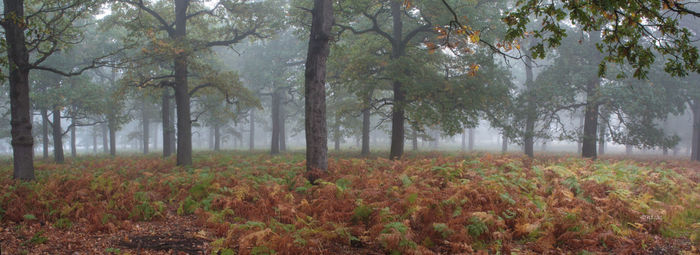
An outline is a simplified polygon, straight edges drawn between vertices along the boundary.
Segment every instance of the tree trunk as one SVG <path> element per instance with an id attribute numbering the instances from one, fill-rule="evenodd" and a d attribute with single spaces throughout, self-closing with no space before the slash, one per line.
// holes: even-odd
<path id="1" fill-rule="evenodd" d="M 392 127 L 391 142 L 391 146 L 389 158 L 393 160 L 400 159 L 403 154 L 404 147 L 405 133 L 404 125 L 405 119 L 405 114 L 404 109 L 406 101 L 405 98 L 405 92 L 400 81 L 394 80 L 392 85 L 393 89 Z M 404 48 L 402 44 L 402 34 L 403 26 L 401 18 L 402 13 L 401 8 L 402 2 L 398 1 L 392 1 L 390 4 L 391 13 L 393 24 L 393 34 L 391 59 L 397 59 L 404 55 Z"/>
<path id="2" fill-rule="evenodd" d="M 286 120 L 286 115 L 284 105 L 280 105 L 279 114 L 280 118 L 279 133 L 279 141 L 280 151 L 284 152 L 285 151 L 287 150 L 286 143 L 286 126 L 285 122 Z M 283 97 L 281 97 L 281 101 L 282 100 L 286 99 Z"/>
<path id="3" fill-rule="evenodd" d="M 333 1 L 329 0 L 314 0 L 314 7 L 312 11 L 312 22 L 306 62 L 305 69 L 305 125 L 306 147 L 306 169 L 309 173 L 307 177 L 311 183 L 315 183 L 316 179 L 320 177 L 316 171 L 326 171 L 328 166 L 327 157 L 327 134 L 326 111 L 326 95 L 325 91 L 326 75 L 326 64 L 328 56 L 330 52 L 329 42 L 331 38 L 331 27 L 334 22 L 333 11 Z"/>
<path id="4" fill-rule="evenodd" d="M 413 130 L 412 133 L 412 150 L 414 151 L 418 151 L 418 132 L 415 130 Z"/>
<path id="5" fill-rule="evenodd" d="M 586 92 L 587 98 L 587 104 L 585 110 L 584 130 L 582 142 L 582 157 L 587 158 L 591 158 L 595 159 L 597 157 L 596 150 L 596 146 L 598 123 L 598 111 L 599 105 L 596 98 L 596 93 L 598 88 L 599 78 L 595 78 L 587 84 Z"/>
<path id="6" fill-rule="evenodd" d="M 31 180 L 35 179 L 33 161 L 33 151 L 32 118 L 31 114 L 29 92 L 29 73 L 30 69 L 29 58 L 29 54 L 25 44 L 25 33 L 26 26 L 24 23 L 24 0 L 4 0 L 4 15 L 5 19 L 2 25 L 5 31 L 6 43 L 9 68 L 10 97 L 11 117 L 11 142 L 13 150 L 13 179 Z M 13 19 L 7 17 L 17 17 Z"/>
<path id="7" fill-rule="evenodd" d="M 59 107 L 55 107 L 52 111 L 53 123 L 52 127 L 52 131 L 54 147 L 54 161 L 57 163 L 62 163 L 65 161 L 63 147 L 63 143 L 62 139 L 63 135 L 61 124 L 61 115 Z"/>
<path id="8" fill-rule="evenodd" d="M 502 142 L 501 151 L 502 153 L 506 153 L 508 149 L 508 138 L 504 135 L 502 135 Z"/>
<path id="9" fill-rule="evenodd" d="M 467 147 L 467 130 L 465 129 L 462 130 L 461 141 L 461 149 L 463 152 L 466 151 Z"/>
<path id="10" fill-rule="evenodd" d="M 254 116 L 255 110 L 253 109 L 251 109 L 249 119 L 250 117 L 249 123 L 250 125 L 249 130 L 250 128 L 249 139 L 249 150 L 252 151 L 254 150 L 255 133 Z"/>
<path id="11" fill-rule="evenodd" d="M 216 151 L 220 151 L 221 143 L 220 125 L 216 124 L 214 126 L 214 150 Z"/>
<path id="12" fill-rule="evenodd" d="M 605 151 L 606 135 L 606 126 L 604 125 L 604 121 L 605 120 L 601 119 L 601 123 L 599 123 L 599 130 L 598 149 L 598 154 L 600 155 L 604 155 Z"/>
<path id="13" fill-rule="evenodd" d="M 469 151 L 473 151 L 474 149 L 475 136 L 475 132 L 474 128 L 470 128 L 469 130 L 469 134 L 468 147 Z"/>
<path id="14" fill-rule="evenodd" d="M 150 130 L 150 121 L 148 117 L 147 106 L 146 97 L 144 96 L 142 104 L 142 121 L 141 119 L 142 125 L 142 136 L 143 154 L 148 154 L 149 152 Z"/>
<path id="15" fill-rule="evenodd" d="M 362 112 L 362 127 L 361 156 L 365 156 L 369 155 L 370 151 L 370 119 L 371 115 L 370 108 L 370 102 L 372 95 L 370 91 L 365 99 L 365 106 Z"/>
<path id="16" fill-rule="evenodd" d="M 278 89 L 274 89 L 271 96 L 271 119 L 272 125 L 271 144 L 270 153 L 274 155 L 275 154 L 279 154 L 279 150 L 280 146 L 279 144 L 280 136 L 279 138 L 280 132 L 280 115 L 279 117 L 280 109 L 280 101 Z"/>
<path id="17" fill-rule="evenodd" d="M 105 154 L 109 153 L 109 137 L 108 127 L 107 123 L 102 123 L 101 125 L 102 131 L 102 135 L 103 153 Z"/>
<path id="18" fill-rule="evenodd" d="M 95 127 L 93 127 L 93 135 L 92 133 L 93 141 L 93 153 L 96 154 L 97 154 L 97 131 Z"/>
<path id="19" fill-rule="evenodd" d="M 188 166 L 192 164 L 192 137 L 190 107 L 190 100 L 187 77 L 188 73 L 188 58 L 186 51 L 176 56 L 174 62 L 175 84 L 175 99 L 177 110 L 177 155 L 176 164 L 179 166 Z M 175 28 L 173 36 L 176 42 L 185 43 L 186 39 L 186 19 L 189 0 L 175 0 Z"/>
<path id="20" fill-rule="evenodd" d="M 577 154 L 581 154 L 582 148 L 582 139 L 580 136 L 579 139 L 577 142 Z M 583 130 L 585 115 L 581 115 L 579 118 L 579 128 L 580 126 Z"/>
<path id="21" fill-rule="evenodd" d="M 334 138 L 334 149 L 336 152 L 340 150 L 341 137 L 340 130 L 340 116 L 338 112 L 335 113 Z"/>
<path id="22" fill-rule="evenodd" d="M 690 104 L 690 108 L 693 115 L 692 135 L 691 159 L 693 161 L 700 161 L 700 100 L 692 100 L 694 101 Z"/>
<path id="23" fill-rule="evenodd" d="M 633 146 L 631 145 L 625 145 L 626 151 L 626 155 L 632 155 L 633 150 Z"/>
<path id="24" fill-rule="evenodd" d="M 49 124 L 48 117 L 48 111 L 46 108 L 42 108 L 44 109 L 41 109 L 42 123 L 42 130 L 43 158 L 44 160 L 48 160 L 49 154 L 49 135 L 48 128 Z"/>
<path id="25" fill-rule="evenodd" d="M 525 84 L 526 92 L 526 120 L 525 131 L 523 141 L 524 153 L 530 158 L 534 157 L 534 130 L 536 118 L 536 107 L 534 87 L 532 66 L 532 62 L 530 57 L 525 57 L 525 63 L 526 79 Z M 526 50 L 525 54 L 529 56 L 529 51 Z M 530 46 L 526 47 L 526 49 Z"/>
<path id="26" fill-rule="evenodd" d="M 110 113 L 108 119 L 109 139 L 109 143 L 110 148 L 109 152 L 112 157 L 116 156 L 116 136 L 117 122 L 116 117 L 114 112 Z"/>
<path id="27" fill-rule="evenodd" d="M 74 117 L 71 117 L 71 126 L 70 128 L 71 138 L 70 142 L 71 156 L 73 158 L 77 157 L 77 150 L 76 143 L 77 139 L 76 134 L 76 121 Z"/>

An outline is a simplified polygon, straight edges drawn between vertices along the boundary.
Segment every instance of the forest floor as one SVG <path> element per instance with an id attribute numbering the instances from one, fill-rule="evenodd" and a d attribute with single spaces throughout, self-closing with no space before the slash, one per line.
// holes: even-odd
<path id="1" fill-rule="evenodd" d="M 388 254 L 697 254 L 700 242 L 700 163 L 674 160 L 626 160 L 614 158 L 593 161 L 561 156 L 542 156 L 532 160 L 512 155 L 423 153 L 395 162 L 381 158 L 354 158 L 344 154 L 331 157 L 329 171 L 316 186 L 304 179 L 303 154 L 266 155 L 235 152 L 196 155 L 193 168 L 175 167 L 173 159 L 162 160 L 156 156 L 124 157 L 81 157 L 65 164 L 37 163 L 37 180 L 31 183 L 11 180 L 11 165 L 0 163 L 0 254 Z"/>

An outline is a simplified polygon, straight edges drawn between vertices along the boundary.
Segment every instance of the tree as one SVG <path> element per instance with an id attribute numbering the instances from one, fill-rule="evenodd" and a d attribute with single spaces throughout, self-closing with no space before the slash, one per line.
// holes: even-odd
<path id="1" fill-rule="evenodd" d="M 306 163 L 307 177 L 312 184 L 320 177 L 319 171 L 326 171 L 328 166 L 327 157 L 327 136 L 326 113 L 326 95 L 325 91 L 326 79 L 326 64 L 328 56 L 330 52 L 329 42 L 331 39 L 331 28 L 334 22 L 333 7 L 333 1 L 329 0 L 314 0 L 314 5 L 311 11 L 312 19 L 305 69 L 305 122 L 306 144 Z"/>
<path id="2" fill-rule="evenodd" d="M 163 77 L 151 77 L 147 80 L 154 81 L 167 79 L 174 89 L 177 115 L 177 165 L 192 165 L 192 123 L 190 107 L 190 97 L 195 88 L 191 89 L 187 82 L 190 75 L 188 65 L 196 54 L 216 46 L 229 46 L 249 37 L 262 37 L 275 16 L 273 12 L 277 10 L 271 1 L 255 2 L 232 0 L 225 0 L 217 1 L 213 7 L 207 8 L 201 3 L 184 0 L 174 0 L 174 6 L 169 6 L 168 2 L 147 3 L 140 0 L 118 0 L 127 5 L 114 5 L 112 10 L 119 10 L 118 15 L 128 12 L 136 15 L 126 15 L 126 17 L 135 17 L 142 21 L 152 20 L 151 27 L 144 29 L 139 22 L 130 26 L 130 30 L 134 31 L 151 39 L 153 45 L 158 45 L 152 49 L 167 56 L 167 60 L 172 61 L 173 74 Z M 224 21 L 217 26 L 197 26 L 197 30 L 187 31 L 188 23 L 202 23 Z M 202 40 L 202 38 L 214 38 L 211 40 Z M 165 33 L 165 38 L 160 37 L 161 33 Z"/>

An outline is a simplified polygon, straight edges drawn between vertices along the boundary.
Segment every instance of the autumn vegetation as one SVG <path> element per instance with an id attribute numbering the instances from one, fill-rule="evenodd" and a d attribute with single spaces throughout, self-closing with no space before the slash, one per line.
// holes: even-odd
<path id="1" fill-rule="evenodd" d="M 604 253 L 625 254 L 693 253 L 700 238 L 700 217 L 697 164 L 678 161 L 636 161 L 608 158 L 596 161 L 558 156 L 542 157 L 534 160 L 514 155 L 496 156 L 489 154 L 442 155 L 433 153 L 414 155 L 395 161 L 379 158 L 353 158 L 343 154 L 332 155 L 327 174 L 320 179 L 318 185 L 311 185 L 304 176 L 305 168 L 302 154 L 269 155 L 241 153 L 196 154 L 192 168 L 175 167 L 175 162 L 152 157 L 122 158 L 80 158 L 65 164 L 41 163 L 37 165 L 37 181 L 29 183 L 11 180 L 7 164 L 2 169 L 2 195 L 0 201 L 3 251 L 61 253 L 69 242 L 74 249 L 101 253 L 119 250 L 123 254 L 133 254 L 137 251 L 118 245 L 147 224 L 171 225 L 162 232 L 175 229 L 179 222 L 191 221 L 194 227 L 184 233 L 192 238 L 206 240 L 206 254 L 380 254 L 390 253 L 413 254 L 472 254 L 476 253 L 559 254 L 563 253 L 586 254 Z"/>

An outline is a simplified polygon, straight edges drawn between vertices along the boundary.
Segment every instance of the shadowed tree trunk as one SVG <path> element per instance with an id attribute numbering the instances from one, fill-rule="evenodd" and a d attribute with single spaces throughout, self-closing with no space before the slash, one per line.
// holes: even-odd
<path id="1" fill-rule="evenodd" d="M 333 13 L 333 1 L 329 0 L 314 0 L 314 6 L 312 12 L 312 21 L 305 70 L 305 125 L 306 147 L 306 169 L 308 172 L 307 177 L 311 183 L 315 183 L 316 179 L 320 177 L 315 171 L 326 171 L 328 166 L 327 157 L 327 134 L 326 111 L 326 95 L 325 91 L 326 75 L 326 64 L 328 56 L 330 52 L 329 42 L 331 38 L 331 27 L 334 22 Z"/>
<path id="2" fill-rule="evenodd" d="M 214 150 L 216 151 L 220 151 L 221 143 L 220 125 L 216 124 L 214 126 Z"/>
<path id="3" fill-rule="evenodd" d="M 112 111 L 108 116 L 108 122 L 110 150 L 109 152 L 111 156 L 116 156 L 116 134 L 117 122 L 115 113 Z"/>
<path id="4" fill-rule="evenodd" d="M 249 130 L 250 130 L 249 137 L 249 150 L 252 151 L 254 150 L 255 132 L 254 117 L 254 113 L 255 113 L 254 109 L 251 109 L 250 111 L 249 122 L 250 125 Z"/>
<path id="5" fill-rule="evenodd" d="M 77 153 L 76 142 L 77 139 L 76 134 L 76 119 L 73 117 L 71 117 L 71 124 L 70 129 L 71 137 L 70 141 L 71 157 L 73 158 L 77 157 Z"/>
<path id="6" fill-rule="evenodd" d="M 149 121 L 147 106 L 146 98 L 144 95 L 142 105 L 142 120 L 141 118 L 142 126 L 142 136 L 143 154 L 148 154 L 149 152 L 150 130 L 150 119 Z"/>
<path id="7" fill-rule="evenodd" d="M 101 125 L 102 131 L 103 153 L 107 154 L 108 153 L 109 153 L 109 137 L 108 127 L 107 123 L 102 123 Z"/>
<path id="8" fill-rule="evenodd" d="M 284 105 L 281 105 L 279 111 L 280 120 L 279 131 L 279 141 L 280 151 L 284 152 L 285 151 L 287 150 L 286 143 L 286 125 L 285 123 L 286 119 L 286 115 Z M 281 97 L 282 101 L 284 101 L 284 97 Z"/>
<path id="9" fill-rule="evenodd" d="M 32 119 L 30 105 L 29 90 L 29 73 L 30 69 L 29 58 L 29 54 L 25 44 L 25 32 L 26 26 L 24 23 L 24 0 L 4 0 L 4 15 L 5 19 L 0 24 L 5 30 L 7 58 L 9 67 L 9 72 L 11 119 L 11 142 L 13 150 L 13 179 L 31 180 L 35 179 L 33 161 L 33 150 Z M 15 19 L 11 19 L 6 17 L 18 17 Z"/>
<path id="10" fill-rule="evenodd" d="M 55 107 L 52 111 L 53 122 L 52 125 L 52 132 L 54 147 L 54 161 L 57 163 L 62 163 L 65 161 L 63 149 L 63 142 L 62 140 L 63 134 L 61 126 L 61 115 L 59 107 Z"/>
<path id="11" fill-rule="evenodd" d="M 340 129 L 340 115 L 337 111 L 335 114 L 334 137 L 334 149 L 335 151 L 339 151 L 340 149 L 341 138 Z"/>
<path id="12" fill-rule="evenodd" d="M 373 92 L 369 91 L 364 99 L 364 108 L 362 111 L 362 124 L 361 155 L 366 157 L 370 152 L 370 116 L 371 112 L 370 111 L 370 103 Z"/>
<path id="13" fill-rule="evenodd" d="M 412 138 L 412 149 L 413 151 L 417 151 L 418 149 L 418 134 L 416 130 L 413 130 L 412 133 L 413 133 Z"/>
<path id="14" fill-rule="evenodd" d="M 279 92 L 276 88 L 271 95 L 271 119 L 272 125 L 271 144 L 270 153 L 274 155 L 275 154 L 279 154 L 280 142 L 280 101 Z"/>
<path id="15" fill-rule="evenodd" d="M 97 132 L 93 126 L 93 131 L 92 135 L 93 141 L 93 153 L 96 154 L 97 152 Z"/>
<path id="16" fill-rule="evenodd" d="M 468 130 L 469 134 L 468 147 L 469 151 L 473 151 L 474 149 L 474 142 L 475 138 L 474 135 L 475 132 L 473 128 L 471 128 Z"/>
<path id="17" fill-rule="evenodd" d="M 693 115 L 692 138 L 691 156 L 691 160 L 696 161 L 700 161 L 700 100 L 693 100 L 690 105 L 691 110 Z"/>
<path id="18" fill-rule="evenodd" d="M 405 129 L 404 125 L 405 121 L 405 111 L 404 109 L 406 101 L 405 96 L 405 92 L 400 81 L 394 80 L 392 85 L 393 91 L 392 128 L 390 154 L 389 159 L 400 159 L 403 154 L 405 135 Z M 403 28 L 403 24 L 401 18 L 402 13 L 401 8 L 402 1 L 392 1 L 390 6 L 393 26 L 393 34 L 391 59 L 397 59 L 405 55 L 405 46 L 402 42 Z"/>
<path id="19" fill-rule="evenodd" d="M 48 128 L 49 124 L 48 117 L 48 111 L 45 107 L 41 109 L 42 123 L 42 132 L 43 158 L 44 160 L 48 160 L 49 154 L 49 135 Z"/>
<path id="20" fill-rule="evenodd" d="M 530 158 L 534 157 L 534 130 L 536 118 L 536 105 L 534 91 L 533 73 L 532 66 L 532 62 L 530 57 L 525 57 L 525 63 L 526 79 L 525 83 L 526 91 L 526 116 L 525 131 L 523 141 L 524 153 Z M 525 54 L 529 56 L 529 51 L 526 50 Z M 524 48 L 529 49 L 529 46 Z"/>
<path id="21" fill-rule="evenodd" d="M 606 133 L 606 127 L 603 122 L 604 122 L 601 118 L 599 125 L 599 130 L 598 149 L 598 154 L 600 155 L 604 155 L 605 151 Z"/>
<path id="22" fill-rule="evenodd" d="M 187 75 L 188 75 L 188 65 L 186 51 L 177 55 L 174 60 L 175 92 L 175 100 L 177 108 L 177 155 L 176 164 L 179 166 L 187 166 L 192 164 L 192 137 L 190 109 L 190 100 Z M 177 43 L 185 43 L 186 37 L 187 10 L 190 0 L 175 0 L 175 27 L 173 37 Z"/>
<path id="23" fill-rule="evenodd" d="M 599 105 L 597 101 L 596 95 L 595 95 L 599 85 L 599 78 L 595 78 L 587 84 L 586 92 L 587 96 L 587 102 L 585 110 L 585 116 L 582 143 L 582 157 L 595 159 L 597 157 L 596 150 L 596 144 L 598 124 L 598 111 Z"/>

